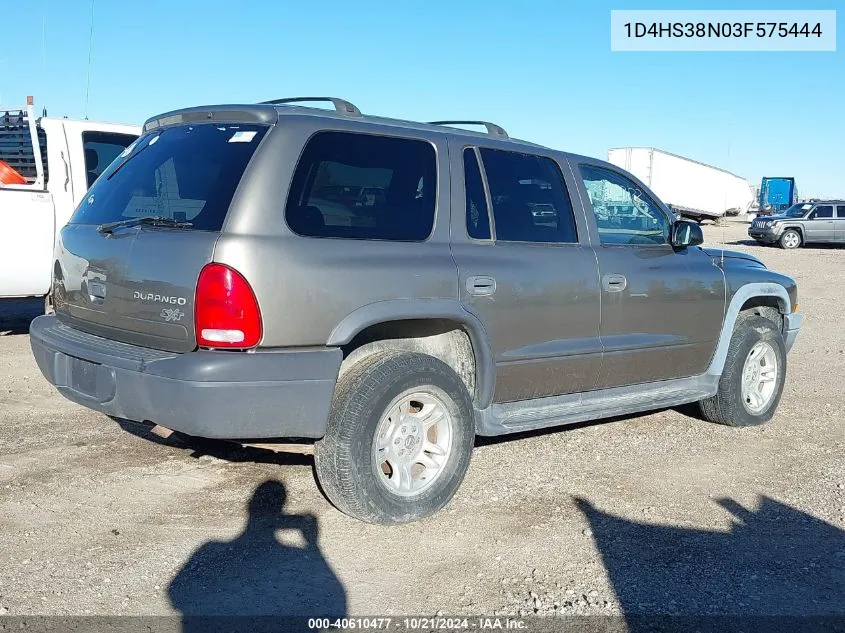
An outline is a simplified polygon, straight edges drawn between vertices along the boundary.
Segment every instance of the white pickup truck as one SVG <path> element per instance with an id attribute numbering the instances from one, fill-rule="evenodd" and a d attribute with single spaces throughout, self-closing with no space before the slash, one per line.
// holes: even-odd
<path id="1" fill-rule="evenodd" d="M 28 96 L 26 107 L 0 108 L 0 298 L 48 296 L 51 283 L 51 264 L 56 234 L 68 220 L 88 189 L 100 174 L 118 155 L 140 135 L 141 127 L 63 118 L 34 117 L 32 99 Z"/>

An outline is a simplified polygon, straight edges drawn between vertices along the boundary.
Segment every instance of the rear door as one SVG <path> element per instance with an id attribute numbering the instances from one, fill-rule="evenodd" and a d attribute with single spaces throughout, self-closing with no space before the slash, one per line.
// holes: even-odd
<path id="1" fill-rule="evenodd" d="M 596 263 L 582 213 L 574 213 L 571 194 L 575 188 L 553 156 L 538 153 L 522 153 L 467 144 L 461 139 L 450 140 L 453 174 L 452 252 L 459 269 L 459 290 L 462 302 L 482 320 L 488 332 L 495 355 L 496 371 L 495 403 L 524 400 L 593 389 L 601 367 L 601 347 L 598 328 L 600 309 Z"/>
<path id="2" fill-rule="evenodd" d="M 818 205 L 811 213 L 806 221 L 803 223 L 806 242 L 834 242 L 834 205 Z"/>
<path id="3" fill-rule="evenodd" d="M 206 123 L 166 127 L 147 134 L 130 146 L 100 175 L 60 234 L 54 301 L 59 318 L 81 329 L 121 341 L 174 351 L 188 351 L 196 346 L 193 319 L 194 292 L 201 268 L 212 259 L 214 248 L 236 188 L 256 148 L 267 130 L 267 126 L 251 124 Z M 142 225 L 117 227 L 105 231 L 103 224 L 136 220 L 143 217 L 159 217 L 191 225 L 183 228 Z"/>
<path id="4" fill-rule="evenodd" d="M 604 352 L 603 368 L 599 386 L 607 388 L 697 375 L 704 372 L 714 352 L 721 329 L 725 306 L 725 286 L 723 273 L 703 251 L 697 247 L 675 251 L 669 243 L 671 220 L 644 187 L 620 171 L 605 164 L 592 164 L 586 161 L 572 166 L 581 177 L 579 184 L 582 197 L 593 210 L 588 216 L 598 261 L 601 284 L 601 319 L 600 334 Z"/>

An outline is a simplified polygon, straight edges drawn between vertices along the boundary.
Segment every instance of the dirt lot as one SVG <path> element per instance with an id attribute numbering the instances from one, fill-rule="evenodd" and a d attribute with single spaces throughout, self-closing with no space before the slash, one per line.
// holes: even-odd
<path id="1" fill-rule="evenodd" d="M 282 456 L 215 443 L 190 446 L 152 436 L 144 425 L 117 422 L 64 400 L 43 380 L 30 354 L 27 324 L 41 304 L 18 302 L 1 313 L 0 363 L 0 614 L 309 613 L 320 606 L 353 614 L 513 614 L 520 613 L 845 614 L 845 402 L 842 398 L 845 352 L 841 289 L 845 288 L 845 248 L 807 248 L 792 252 L 746 244 L 745 225 L 734 221 L 727 228 L 705 227 L 708 242 L 755 253 L 771 267 L 796 277 L 805 325 L 789 358 L 789 374 L 778 416 L 765 427 L 737 430 L 708 424 L 673 410 L 479 444 L 463 487 L 447 510 L 426 521 L 393 529 L 362 524 L 334 511 L 316 487 L 310 457 Z"/>

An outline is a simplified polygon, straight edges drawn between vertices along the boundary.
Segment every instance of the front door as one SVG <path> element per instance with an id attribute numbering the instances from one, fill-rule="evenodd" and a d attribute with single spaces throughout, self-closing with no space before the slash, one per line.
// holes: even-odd
<path id="1" fill-rule="evenodd" d="M 833 242 L 835 230 L 834 225 L 834 209 L 833 205 L 818 205 L 811 213 L 808 220 L 804 222 L 805 242 Z"/>
<path id="2" fill-rule="evenodd" d="M 573 213 L 570 191 L 577 200 L 571 175 L 566 181 L 559 164 L 552 156 L 470 146 L 454 138 L 450 143 L 453 174 L 452 251 L 459 269 L 459 291 L 462 303 L 483 321 L 495 354 L 496 380 L 494 402 L 510 402 L 593 389 L 601 368 L 601 344 L 599 339 L 600 295 L 596 262 L 583 215 Z"/>
<path id="3" fill-rule="evenodd" d="M 675 251 L 669 242 L 671 220 L 642 184 L 609 167 L 585 162 L 573 165 L 573 171 L 581 176 L 582 197 L 592 208 L 593 214 L 589 214 L 599 266 L 602 301 L 600 335 L 605 352 L 600 387 L 612 387 L 698 375 L 706 370 L 718 341 L 725 308 L 725 285 L 723 272 L 698 246 Z"/>

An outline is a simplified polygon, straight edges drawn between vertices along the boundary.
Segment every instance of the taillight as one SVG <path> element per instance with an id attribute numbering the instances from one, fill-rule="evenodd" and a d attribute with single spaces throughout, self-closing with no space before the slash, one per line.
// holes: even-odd
<path id="1" fill-rule="evenodd" d="M 262 335 L 261 316 L 255 296 L 247 281 L 236 270 L 221 264 L 213 263 L 205 266 L 200 273 L 197 285 L 195 305 L 195 324 L 197 344 L 202 347 L 227 348 L 251 348 L 258 344 Z"/>

